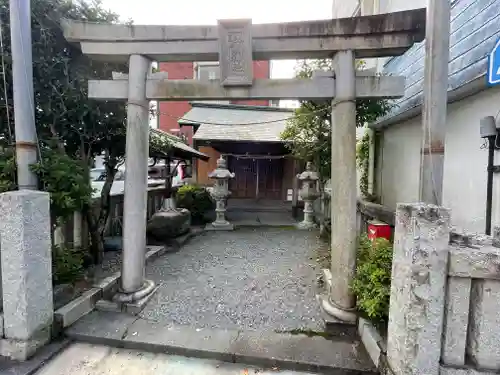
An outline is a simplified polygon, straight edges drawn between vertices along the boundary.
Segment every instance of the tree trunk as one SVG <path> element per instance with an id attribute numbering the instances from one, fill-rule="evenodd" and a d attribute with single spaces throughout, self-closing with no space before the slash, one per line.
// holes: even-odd
<path id="1" fill-rule="evenodd" d="M 96 264 L 102 262 L 104 250 L 104 237 L 107 221 L 109 217 L 111 205 L 111 199 L 110 194 L 112 186 L 117 170 L 118 159 L 111 157 L 107 157 L 107 160 L 105 164 L 106 172 L 106 178 L 101 193 L 99 208 L 99 214 L 95 215 L 91 207 L 87 207 L 85 216 L 88 223 L 91 240 L 91 252 L 93 259 Z"/>
<path id="2" fill-rule="evenodd" d="M 87 206 L 84 211 L 85 217 L 88 224 L 90 239 L 90 251 L 93 263 L 97 264 L 101 263 L 103 259 L 104 249 L 104 245 L 103 238 L 99 235 L 97 221 L 92 210 L 92 206 Z"/>

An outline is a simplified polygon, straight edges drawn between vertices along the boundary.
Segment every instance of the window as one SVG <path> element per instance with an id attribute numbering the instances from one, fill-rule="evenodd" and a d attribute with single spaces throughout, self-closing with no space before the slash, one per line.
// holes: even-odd
<path id="1" fill-rule="evenodd" d="M 200 80 L 205 81 L 210 80 L 214 80 L 218 79 L 220 75 L 218 63 L 216 64 L 204 65 L 198 65 L 197 70 L 197 78 Z"/>

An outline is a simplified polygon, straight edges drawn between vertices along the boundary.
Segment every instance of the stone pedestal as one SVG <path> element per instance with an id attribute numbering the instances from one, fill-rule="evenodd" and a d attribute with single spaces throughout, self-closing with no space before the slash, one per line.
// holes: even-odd
<path id="1" fill-rule="evenodd" d="M 52 274 L 51 251 L 50 206 L 50 197 L 48 193 L 28 190 L 22 190 L 0 194 L 0 239 L 4 321 L 4 328 L 0 342 L 0 355 L 5 356 L 18 360 L 25 360 L 34 354 L 36 350 L 50 340 L 53 316 Z"/>
<path id="2" fill-rule="evenodd" d="M 441 355 L 441 345 L 445 303 L 448 260 L 450 214 L 448 209 L 421 203 L 423 204 L 399 204 L 396 213 L 396 227 L 395 232 L 388 332 L 387 356 L 389 365 L 396 374 L 415 374 L 438 375 Z"/>
<path id="3" fill-rule="evenodd" d="M 319 179 L 319 176 L 317 172 L 313 170 L 312 164 L 311 162 L 307 162 L 305 171 L 297 176 L 298 180 L 300 181 L 301 187 L 299 191 L 299 195 L 304 202 L 304 220 L 297 225 L 298 229 L 303 229 L 307 230 L 312 229 L 317 227 L 317 226 L 314 220 L 314 215 L 313 202 L 320 196 L 319 192 L 317 188 L 317 183 Z"/>
<path id="4" fill-rule="evenodd" d="M 217 168 L 209 174 L 209 178 L 215 179 L 215 185 L 211 192 L 212 197 L 216 200 L 216 220 L 205 227 L 206 230 L 233 230 L 234 228 L 233 224 L 229 223 L 225 217 L 226 207 L 226 201 L 231 193 L 228 188 L 228 183 L 229 179 L 234 178 L 235 174 L 230 172 L 227 168 L 226 163 L 222 156 L 217 161 Z"/>

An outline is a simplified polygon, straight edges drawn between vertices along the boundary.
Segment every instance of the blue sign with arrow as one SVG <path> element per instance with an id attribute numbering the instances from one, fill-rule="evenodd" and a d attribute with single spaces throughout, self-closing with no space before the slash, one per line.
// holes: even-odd
<path id="1" fill-rule="evenodd" d="M 495 85 L 500 84 L 500 38 L 496 43 L 488 58 L 488 65 L 487 80 L 489 85 Z"/>

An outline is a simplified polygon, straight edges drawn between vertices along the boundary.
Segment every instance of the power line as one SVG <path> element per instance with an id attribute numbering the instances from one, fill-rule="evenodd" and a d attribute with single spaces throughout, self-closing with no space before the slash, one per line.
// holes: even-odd
<path id="1" fill-rule="evenodd" d="M 5 63 L 4 54 L 3 31 L 3 23 L 0 17 L 0 44 L 1 60 L 2 74 L 4 94 L 4 98 L 6 111 L 7 123 L 9 138 L 9 144 L 12 144 L 13 140 L 12 134 L 10 114 L 8 100 L 7 84 L 6 75 Z"/>
<path id="2" fill-rule="evenodd" d="M 179 121 L 194 122 L 197 124 L 228 126 L 259 125 L 264 124 L 268 124 L 286 121 L 292 118 L 290 117 L 271 120 L 255 122 L 239 123 L 222 123 L 207 121 L 193 121 L 184 117 L 180 116 L 176 116 L 171 114 L 167 112 L 159 111 L 152 111 L 150 107 L 147 107 L 150 112 L 156 115 L 164 115 L 171 118 L 175 119 Z M 348 102 L 357 102 L 351 99 L 339 101 L 330 107 L 325 107 L 308 113 L 294 114 L 293 118 L 301 118 L 320 114 L 324 112 L 330 111 L 337 105 L 341 103 Z M 126 103 L 130 105 L 130 104 L 140 106 L 146 108 L 143 104 L 130 101 Z"/>

